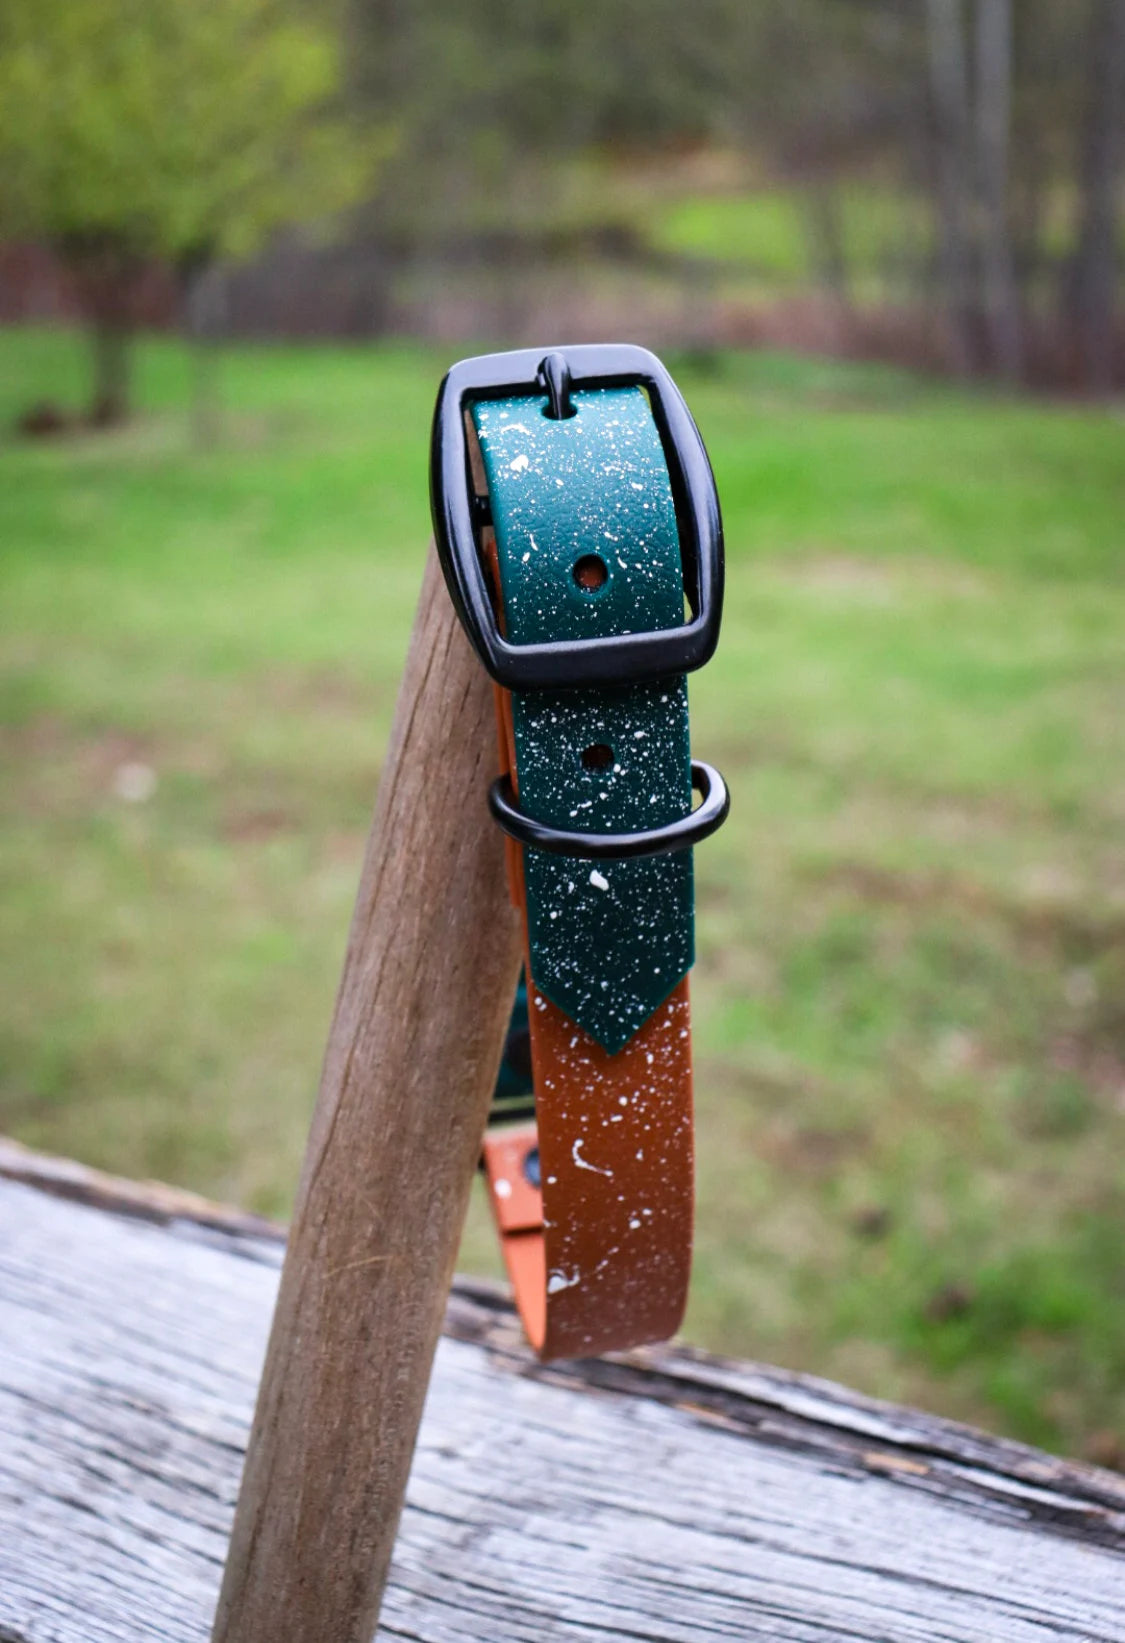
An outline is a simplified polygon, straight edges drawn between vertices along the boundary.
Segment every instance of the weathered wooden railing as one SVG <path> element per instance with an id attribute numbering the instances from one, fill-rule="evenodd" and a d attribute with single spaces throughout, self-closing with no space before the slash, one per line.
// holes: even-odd
<path id="1" fill-rule="evenodd" d="M 379 1635 L 428 1643 L 598 1643 L 877 1640 L 881 1643 L 1032 1643 L 1125 1640 L 1125 1479 L 792 1374 L 675 1349 L 543 1369 L 525 1351 L 506 1299 L 493 1287 L 462 1280 L 455 1285 L 429 1397 Z M 132 1186 L 0 1142 L 0 1643 L 202 1643 L 208 1637 L 277 1280 L 283 1238 L 278 1229 L 163 1188 Z"/>

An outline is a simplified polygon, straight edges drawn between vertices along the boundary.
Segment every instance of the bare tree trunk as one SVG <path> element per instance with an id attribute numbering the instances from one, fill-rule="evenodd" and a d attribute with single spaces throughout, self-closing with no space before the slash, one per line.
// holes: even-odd
<path id="1" fill-rule="evenodd" d="M 992 362 L 1007 380 L 1018 380 L 1023 371 L 1020 302 L 1010 238 L 1008 188 L 1011 115 L 1012 43 L 1012 0 L 976 0 L 976 121 L 977 173 L 981 211 L 979 224 L 986 321 Z"/>
<path id="2" fill-rule="evenodd" d="M 211 449 L 219 443 L 222 427 L 221 402 L 218 370 L 220 341 L 226 327 L 227 309 L 227 294 L 222 272 L 214 262 L 208 260 L 192 268 L 185 276 L 184 309 L 193 358 L 192 420 L 195 443 L 202 449 Z"/>
<path id="3" fill-rule="evenodd" d="M 116 317 L 95 317 L 92 329 L 93 386 L 88 420 L 95 426 L 108 427 L 122 423 L 127 419 L 130 407 L 130 359 L 132 331 Z"/>
<path id="4" fill-rule="evenodd" d="M 1029 120 L 1018 134 L 1013 133 L 1014 147 L 1020 159 L 1012 180 L 1011 217 L 1011 241 L 1024 307 L 1033 302 L 1042 278 L 1046 261 L 1044 241 L 1044 219 L 1049 175 L 1045 136 L 1037 122 Z"/>
<path id="5" fill-rule="evenodd" d="M 850 307 L 851 295 L 839 192 L 831 179 L 818 179 L 800 192 L 812 263 L 819 283 L 830 295 L 840 310 L 847 311 Z"/>
<path id="6" fill-rule="evenodd" d="M 972 305 L 972 267 L 970 231 L 972 192 L 969 95 L 961 0 L 926 0 L 930 75 L 935 118 L 937 198 L 942 270 L 954 367 L 962 374 L 970 374 L 976 362 Z"/>
<path id="7" fill-rule="evenodd" d="M 1118 192 L 1123 140 L 1123 105 L 1125 101 L 1125 0 L 1095 0 L 1091 29 L 1086 122 L 1081 163 L 1082 219 L 1068 292 L 1070 329 L 1077 342 L 1085 384 L 1095 391 L 1107 391 L 1113 386 L 1115 294 L 1117 270 Z"/>
<path id="8" fill-rule="evenodd" d="M 88 419 L 96 426 L 111 426 L 125 421 L 130 411 L 130 370 L 132 341 L 134 336 L 136 283 L 143 264 L 127 244 L 111 234 L 70 235 L 55 243 L 57 251 L 73 275 L 81 307 L 91 335 L 93 379 Z"/>

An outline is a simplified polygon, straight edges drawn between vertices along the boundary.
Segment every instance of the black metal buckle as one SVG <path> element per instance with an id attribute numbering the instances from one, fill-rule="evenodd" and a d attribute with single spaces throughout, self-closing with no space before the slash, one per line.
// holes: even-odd
<path id="1" fill-rule="evenodd" d="M 651 352 L 633 345 L 614 344 L 514 351 L 470 358 L 451 367 L 439 390 L 432 427 L 430 481 L 432 517 L 439 557 L 454 606 L 486 670 L 501 686 L 514 691 L 648 681 L 697 669 L 709 661 L 718 640 L 723 591 L 723 537 L 716 487 L 706 450 L 689 410 L 666 368 Z M 571 389 L 630 385 L 646 389 L 662 440 L 674 497 L 691 620 L 676 628 L 618 636 L 517 646 L 506 643 L 498 629 L 476 539 L 482 511 L 475 505 L 464 416 L 466 405 L 474 400 L 521 395 L 544 395 L 550 415 L 567 415 Z"/>
<path id="2" fill-rule="evenodd" d="M 702 803 L 687 815 L 659 828 L 631 833 L 605 834 L 557 829 L 527 814 L 517 806 L 509 775 L 502 776 L 491 785 L 488 796 L 491 813 L 502 829 L 521 844 L 559 855 L 590 860 L 628 859 L 663 854 L 688 848 L 716 831 L 726 818 L 730 807 L 729 793 L 722 775 L 710 764 L 692 760 L 692 786 L 701 793 Z"/>

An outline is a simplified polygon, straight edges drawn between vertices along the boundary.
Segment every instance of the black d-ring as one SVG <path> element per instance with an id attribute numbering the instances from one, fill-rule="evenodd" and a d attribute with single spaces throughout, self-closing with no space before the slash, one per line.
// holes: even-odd
<path id="1" fill-rule="evenodd" d="M 626 859 L 658 855 L 688 848 L 716 831 L 729 814 L 730 800 L 725 781 L 715 768 L 701 761 L 691 761 L 692 787 L 702 795 L 701 805 L 687 815 L 659 828 L 632 833 L 606 834 L 559 830 L 528 815 L 519 808 L 508 775 L 498 778 L 489 789 L 488 801 L 491 813 L 502 829 L 521 844 L 554 854 L 589 860 Z"/>

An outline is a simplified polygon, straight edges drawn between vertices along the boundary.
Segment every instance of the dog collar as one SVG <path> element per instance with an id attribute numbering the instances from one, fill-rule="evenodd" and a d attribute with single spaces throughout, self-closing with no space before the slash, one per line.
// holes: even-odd
<path id="1" fill-rule="evenodd" d="M 490 793 L 491 811 L 506 833 L 512 896 L 524 919 L 526 992 L 519 995 L 482 1160 L 503 1251 L 527 1335 L 542 1358 L 586 1355 L 668 1337 L 682 1320 L 690 1268 L 693 1194 L 692 1086 L 687 972 L 695 959 L 691 846 L 721 824 L 729 805 L 721 776 L 691 759 L 685 674 L 709 659 L 717 640 L 722 594 L 722 535 L 714 481 L 698 431 L 665 368 L 642 348 L 584 347 L 486 356 L 456 365 L 442 383 L 434 420 L 430 493 L 439 555 L 458 614 L 496 687 L 501 771 Z"/>

